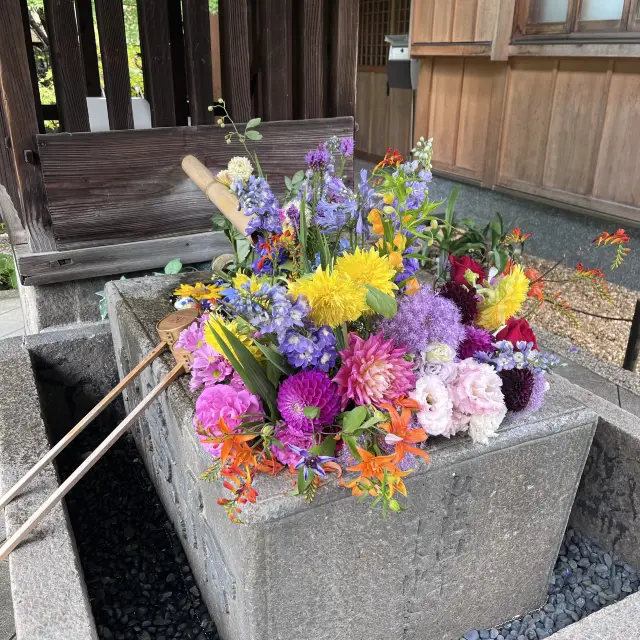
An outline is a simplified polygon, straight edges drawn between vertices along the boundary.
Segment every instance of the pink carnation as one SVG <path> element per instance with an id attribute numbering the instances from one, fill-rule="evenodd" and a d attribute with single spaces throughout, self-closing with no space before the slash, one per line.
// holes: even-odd
<path id="1" fill-rule="evenodd" d="M 470 415 L 496 413 L 504 407 L 504 399 L 501 389 L 502 381 L 493 367 L 484 363 L 479 363 L 471 358 L 460 362 L 457 369 L 457 377 L 450 386 L 451 393 L 455 408 L 458 412 Z"/>
<path id="2" fill-rule="evenodd" d="M 221 417 L 231 429 L 238 427 L 243 421 L 244 417 L 263 413 L 259 397 L 246 390 L 239 390 L 229 385 L 218 384 L 213 386 L 206 387 L 197 399 L 194 423 L 198 436 L 204 449 L 213 456 L 219 456 L 219 446 L 206 442 L 207 436 L 220 435 L 218 424 Z M 248 421 L 256 420 L 253 416 Z"/>
<path id="3" fill-rule="evenodd" d="M 348 348 L 340 352 L 343 363 L 334 380 L 342 390 L 342 410 L 352 398 L 358 405 L 373 404 L 377 406 L 390 402 L 402 395 L 406 395 L 413 387 L 416 377 L 412 370 L 413 363 L 404 359 L 408 351 L 403 347 L 395 346 L 394 337 L 385 342 L 382 332 L 365 340 L 353 333 L 349 333 L 349 343 Z"/>

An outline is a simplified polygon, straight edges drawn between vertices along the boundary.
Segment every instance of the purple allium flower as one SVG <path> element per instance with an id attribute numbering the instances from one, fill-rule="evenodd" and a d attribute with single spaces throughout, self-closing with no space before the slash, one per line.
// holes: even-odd
<path id="1" fill-rule="evenodd" d="M 297 470 L 303 467 L 303 474 L 305 481 L 308 479 L 310 469 L 322 477 L 326 477 L 326 473 L 322 467 L 324 463 L 337 460 L 331 456 L 321 456 L 315 455 L 301 448 L 291 444 L 288 444 L 289 448 L 291 449 L 300 457 L 294 468 Z"/>
<path id="2" fill-rule="evenodd" d="M 534 377 L 534 383 L 529 402 L 523 411 L 524 414 L 532 413 L 538 410 L 542 407 L 544 396 L 549 389 L 549 385 L 545 373 L 537 373 Z"/>
<path id="3" fill-rule="evenodd" d="M 354 151 L 354 137 L 345 137 L 340 140 L 340 152 L 343 156 L 348 157 L 352 156 Z"/>
<path id="4" fill-rule="evenodd" d="M 445 298 L 451 300 L 458 308 L 462 315 L 462 323 L 466 325 L 472 324 L 477 319 L 478 313 L 478 303 L 475 292 L 458 284 L 453 280 L 447 282 L 440 290 L 440 295 Z"/>
<path id="5" fill-rule="evenodd" d="M 535 377 L 531 370 L 526 369 L 504 369 L 498 374 L 502 380 L 502 389 L 505 404 L 508 410 L 516 412 L 524 410 L 530 402 L 535 384 Z"/>
<path id="6" fill-rule="evenodd" d="M 325 169 L 331 160 L 331 156 L 329 152 L 323 144 L 320 144 L 316 149 L 308 152 L 305 159 L 310 168 L 317 171 L 321 171 Z"/>
<path id="7" fill-rule="evenodd" d="M 477 352 L 491 353 L 494 351 L 493 340 L 493 336 L 484 329 L 478 328 L 473 325 L 467 325 L 465 328 L 465 338 L 460 344 L 458 348 L 457 354 L 460 359 L 465 359 L 474 357 Z"/>
<path id="8" fill-rule="evenodd" d="M 279 388 L 277 401 L 278 409 L 287 425 L 293 429 L 305 432 L 311 432 L 332 423 L 340 408 L 340 400 L 337 388 L 325 373 L 317 371 L 304 371 L 293 375 L 284 381 Z M 316 415 L 312 417 L 304 413 L 305 409 L 309 410 Z"/>
<path id="9" fill-rule="evenodd" d="M 447 344 L 455 350 L 466 334 L 461 323 L 461 313 L 453 302 L 433 293 L 428 287 L 423 287 L 412 296 L 406 297 L 400 302 L 397 314 L 392 319 L 384 321 L 383 326 L 385 335 L 395 337 L 398 343 L 404 343 L 411 352 L 422 352 L 429 344 L 434 342 Z"/>

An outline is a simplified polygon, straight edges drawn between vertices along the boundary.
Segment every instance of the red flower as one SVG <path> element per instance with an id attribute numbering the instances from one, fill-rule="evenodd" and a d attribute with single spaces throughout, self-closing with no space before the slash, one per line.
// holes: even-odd
<path id="1" fill-rule="evenodd" d="M 465 278 L 465 273 L 469 270 L 478 275 L 478 281 L 482 282 L 488 277 L 481 265 L 474 260 L 467 256 L 457 257 L 450 254 L 449 259 L 451 266 L 451 279 L 461 286 L 472 287 Z"/>
<path id="2" fill-rule="evenodd" d="M 515 346 L 519 341 L 532 342 L 534 349 L 538 349 L 535 335 L 527 320 L 523 318 L 521 319 L 510 318 L 507 323 L 507 324 L 496 336 L 497 341 L 505 340 L 511 342 Z"/>

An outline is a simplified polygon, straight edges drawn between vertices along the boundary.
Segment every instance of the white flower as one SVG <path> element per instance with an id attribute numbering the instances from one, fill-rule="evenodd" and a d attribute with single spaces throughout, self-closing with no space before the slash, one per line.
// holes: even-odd
<path id="1" fill-rule="evenodd" d="M 237 180 L 244 182 L 248 181 L 253 172 L 253 167 L 249 159 L 245 157 L 241 157 L 234 157 L 229 161 L 227 170 L 228 174 L 232 181 Z"/>
<path id="2" fill-rule="evenodd" d="M 217 173 L 216 177 L 218 181 L 225 185 L 225 186 L 229 187 L 233 181 L 229 175 L 229 171 L 225 169 Z"/>
<path id="3" fill-rule="evenodd" d="M 420 404 L 421 408 L 416 415 L 419 424 L 429 435 L 443 435 L 450 438 L 453 428 L 452 419 L 453 403 L 447 388 L 440 378 L 432 375 L 426 375 L 417 380 L 415 390 L 409 395 Z"/>
<path id="4" fill-rule="evenodd" d="M 420 375 L 432 375 L 438 377 L 445 385 L 450 383 L 456 378 L 457 370 L 457 365 L 453 362 L 442 363 L 436 362 L 426 362 L 420 369 Z"/>
<path id="5" fill-rule="evenodd" d="M 504 405 L 497 413 L 487 413 L 470 416 L 468 432 L 474 442 L 485 445 L 487 445 L 490 437 L 496 437 L 496 433 L 506 414 L 507 410 Z"/>
<path id="6" fill-rule="evenodd" d="M 445 343 L 432 343 L 426 346 L 424 354 L 424 358 L 426 362 L 430 362 L 445 363 L 452 362 L 456 355 L 455 350 L 449 345 Z"/>

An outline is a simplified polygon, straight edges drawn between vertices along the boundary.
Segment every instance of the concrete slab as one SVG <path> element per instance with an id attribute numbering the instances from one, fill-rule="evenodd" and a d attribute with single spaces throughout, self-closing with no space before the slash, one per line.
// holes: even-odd
<path id="1" fill-rule="evenodd" d="M 13 611 L 13 606 L 11 592 L 9 565 L 7 560 L 0 562 L 0 640 L 10 640 L 15 637 L 15 625 Z"/>
<path id="2" fill-rule="evenodd" d="M 474 444 L 467 438 L 432 440 L 430 466 L 422 466 L 406 480 L 409 491 L 407 511 L 384 520 L 358 503 L 332 479 L 311 505 L 287 494 L 287 478 L 261 476 L 254 482 L 261 498 L 242 513 L 247 526 L 232 525 L 216 503 L 224 492 L 218 485 L 197 481 L 210 461 L 199 446 L 191 424 L 194 400 L 182 378 L 149 410 L 134 432 L 138 448 L 177 531 L 182 534 L 184 548 L 222 639 L 229 640 L 297 640 L 301 638 L 366 640 L 451 640 L 470 628 L 487 628 L 542 606 L 594 429 L 596 417 L 567 394 L 551 393 L 543 410 L 535 416 L 508 422 L 487 448 Z M 147 280 L 111 282 L 106 289 L 120 375 L 131 369 L 157 343 L 154 326 L 171 308 L 168 295 L 180 279 L 174 276 Z M 130 409 L 171 366 L 171 357 L 162 357 L 140 377 L 139 386 L 129 389 L 125 401 Z"/>

